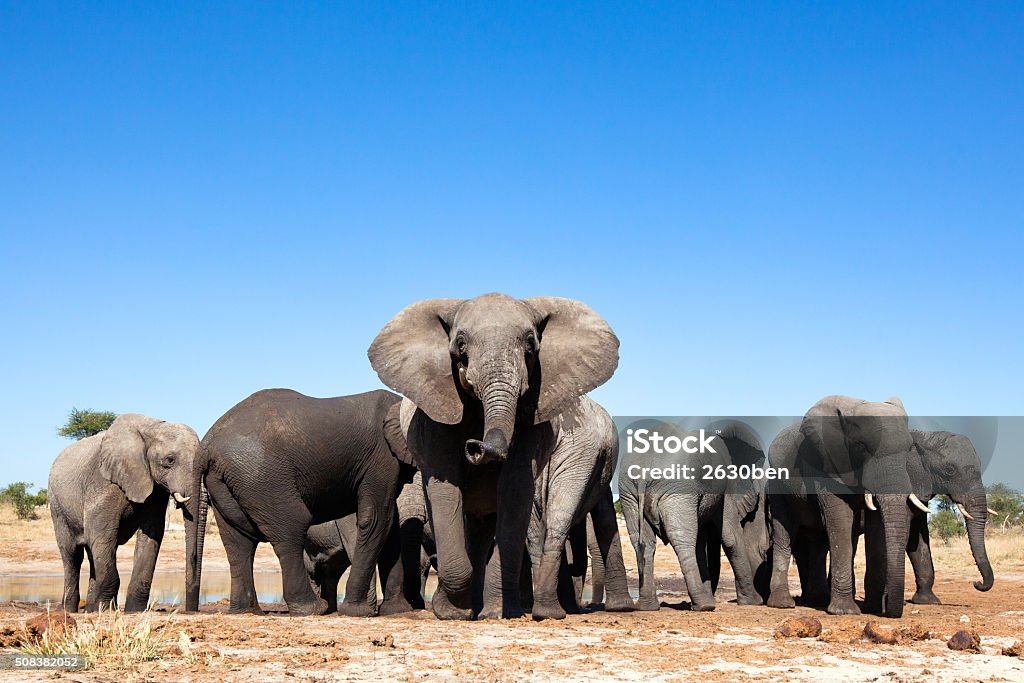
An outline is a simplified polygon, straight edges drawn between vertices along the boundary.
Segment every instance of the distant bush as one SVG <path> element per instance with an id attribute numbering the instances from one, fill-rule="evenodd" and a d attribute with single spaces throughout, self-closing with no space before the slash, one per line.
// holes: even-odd
<path id="1" fill-rule="evenodd" d="M 37 494 L 29 493 L 35 485 L 24 482 L 16 482 L 9 485 L 0 492 L 0 504 L 7 504 L 13 508 L 18 519 L 26 521 L 38 518 L 35 511 L 36 507 L 47 504 L 47 493 L 45 489 L 41 489 Z"/>
<path id="2" fill-rule="evenodd" d="M 951 539 L 957 537 L 964 535 L 966 531 L 965 527 L 959 516 L 949 508 L 941 508 L 935 513 L 931 514 L 928 524 L 930 534 L 939 537 L 944 543 L 948 544 Z"/>

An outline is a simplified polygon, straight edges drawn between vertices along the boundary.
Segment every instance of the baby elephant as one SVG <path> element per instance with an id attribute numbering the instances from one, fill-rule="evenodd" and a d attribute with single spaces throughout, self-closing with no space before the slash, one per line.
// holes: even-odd
<path id="1" fill-rule="evenodd" d="M 385 602 L 402 592 L 406 600 L 415 609 L 424 609 L 423 593 L 429 568 L 436 565 L 436 554 L 432 532 L 427 518 L 420 475 L 417 471 L 412 482 L 405 484 L 397 500 L 398 526 L 404 572 L 392 572 L 392 580 L 383 587 Z M 338 585 L 343 574 L 351 567 L 353 560 L 348 551 L 356 548 L 357 529 L 355 513 L 343 518 L 312 526 L 306 534 L 304 562 L 315 592 L 328 603 L 328 613 L 337 610 Z M 367 595 L 367 604 L 376 612 L 377 598 L 374 579 Z"/>
<path id="2" fill-rule="evenodd" d="M 91 611 L 115 606 L 120 583 L 116 565 L 116 549 L 137 533 L 133 567 L 125 607 L 126 612 L 146 609 L 157 556 L 164 532 L 166 510 L 171 494 L 179 505 L 191 497 L 192 464 L 200 443 L 195 432 L 186 425 L 164 422 L 138 414 L 126 414 L 117 418 L 108 430 L 76 442 L 60 453 L 51 468 L 48 487 L 52 521 L 64 568 L 63 608 L 67 611 L 77 611 L 79 607 L 79 576 L 84 553 L 89 553 L 90 577 L 86 608 Z"/>

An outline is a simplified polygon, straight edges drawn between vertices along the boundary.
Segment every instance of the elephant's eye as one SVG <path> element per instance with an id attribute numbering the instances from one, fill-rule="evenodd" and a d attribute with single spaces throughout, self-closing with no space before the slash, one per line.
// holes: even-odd
<path id="1" fill-rule="evenodd" d="M 457 352 L 461 355 L 465 355 L 467 346 L 465 338 L 462 334 L 456 335 L 455 345 Z"/>
<path id="2" fill-rule="evenodd" d="M 164 460 L 164 467 L 170 467 L 174 465 L 176 459 L 174 455 L 168 455 Z"/>
<path id="3" fill-rule="evenodd" d="M 538 343 L 534 332 L 527 333 L 525 340 L 525 352 L 527 357 L 530 357 L 536 353 L 538 348 Z"/>

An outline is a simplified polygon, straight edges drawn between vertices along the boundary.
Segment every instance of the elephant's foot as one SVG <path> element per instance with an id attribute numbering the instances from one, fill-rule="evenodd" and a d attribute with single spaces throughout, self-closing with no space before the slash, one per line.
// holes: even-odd
<path id="1" fill-rule="evenodd" d="M 918 589 L 911 598 L 911 603 L 922 605 L 937 605 L 941 604 L 940 599 L 933 593 L 931 589 Z"/>
<path id="2" fill-rule="evenodd" d="M 379 614 L 382 616 L 397 614 L 413 611 L 414 608 L 404 597 L 390 600 L 386 600 L 380 605 Z"/>
<path id="3" fill-rule="evenodd" d="M 545 601 L 535 600 L 533 607 L 532 616 L 534 620 L 555 619 L 564 619 L 567 613 L 557 601 Z"/>
<path id="4" fill-rule="evenodd" d="M 795 608 L 796 604 L 794 599 L 788 591 L 776 590 L 771 593 L 766 603 L 768 607 L 783 609 L 790 609 Z"/>
<path id="5" fill-rule="evenodd" d="M 367 604 L 365 600 L 353 601 L 344 600 L 338 607 L 338 614 L 343 616 L 358 617 L 372 617 L 377 615 L 376 611 L 372 605 Z"/>
<path id="6" fill-rule="evenodd" d="M 316 598 L 312 601 L 306 602 L 296 602 L 288 603 L 288 612 L 289 616 L 300 616 L 321 615 L 326 613 L 328 609 L 328 605 L 326 601 L 320 598 Z"/>
<path id="7" fill-rule="evenodd" d="M 250 614 L 262 616 L 266 613 L 257 605 L 238 606 L 230 605 L 227 614 Z"/>
<path id="8" fill-rule="evenodd" d="M 471 620 L 474 618 L 472 609 L 467 607 L 460 607 L 452 604 L 443 588 L 439 586 L 435 592 L 431 604 L 432 610 L 438 619 L 447 620 Z"/>
<path id="9" fill-rule="evenodd" d="M 750 595 L 737 595 L 737 605 L 750 606 L 760 606 L 764 604 L 763 600 L 760 595 L 756 594 Z"/>
<path id="10" fill-rule="evenodd" d="M 702 602 L 692 601 L 690 606 L 691 611 L 702 612 L 707 612 L 714 611 L 716 606 L 715 602 L 713 600 L 710 602 Z"/>
<path id="11" fill-rule="evenodd" d="M 826 610 L 828 614 L 837 615 L 860 615 L 861 611 L 851 597 L 834 597 Z"/>
<path id="12" fill-rule="evenodd" d="M 641 596 L 637 601 L 635 605 L 635 609 L 641 611 L 656 611 L 660 610 L 660 603 L 656 597 L 645 597 Z"/>
<path id="13" fill-rule="evenodd" d="M 610 612 L 626 612 L 633 611 L 636 607 L 633 600 L 629 595 L 621 596 L 615 596 L 609 595 L 604 605 L 604 610 Z"/>

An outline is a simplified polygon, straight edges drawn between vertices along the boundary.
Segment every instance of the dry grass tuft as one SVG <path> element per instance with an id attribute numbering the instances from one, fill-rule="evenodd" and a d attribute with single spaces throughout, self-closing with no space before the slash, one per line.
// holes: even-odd
<path id="1" fill-rule="evenodd" d="M 194 661 L 188 637 L 184 632 L 173 633 L 170 616 L 155 626 L 153 613 L 145 613 L 136 619 L 126 617 L 122 611 L 116 611 L 79 616 L 77 627 L 69 629 L 49 629 L 40 637 L 27 639 L 17 648 L 23 653 L 36 656 L 54 656 L 77 654 L 85 656 L 86 667 L 113 670 L 131 669 L 134 665 L 159 659 L 180 658 L 189 663 Z M 182 638 L 187 646 L 182 647 Z"/>

